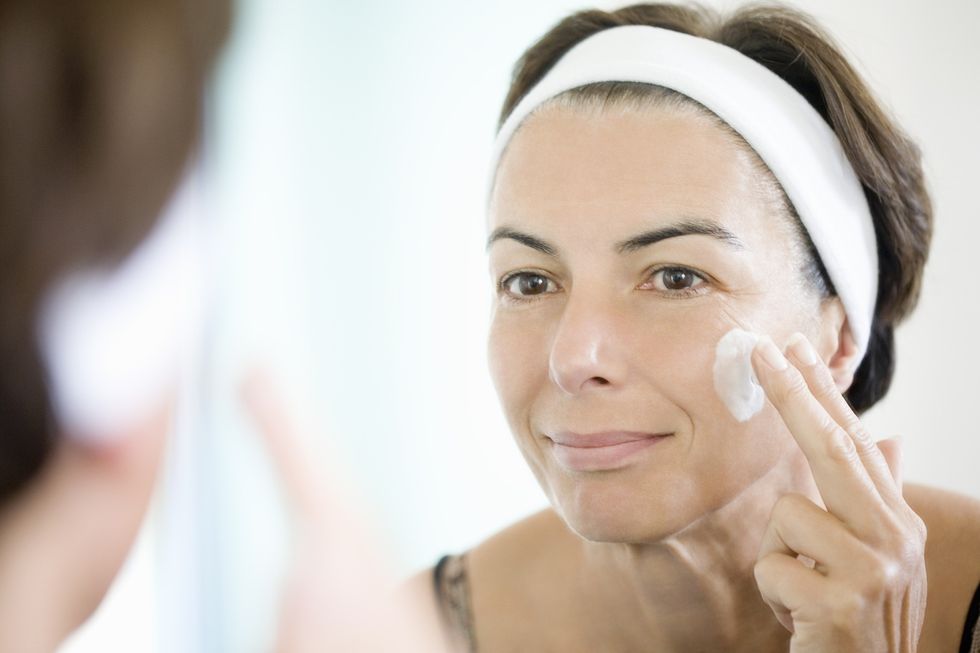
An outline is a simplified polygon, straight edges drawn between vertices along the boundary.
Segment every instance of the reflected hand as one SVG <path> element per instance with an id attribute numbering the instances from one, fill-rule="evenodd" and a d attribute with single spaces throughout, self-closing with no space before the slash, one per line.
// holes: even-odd
<path id="1" fill-rule="evenodd" d="M 0 508 L 0 651 L 49 652 L 94 612 L 120 569 L 136 537 L 152 493 L 168 429 L 172 405 L 168 400 L 153 414 L 124 434 L 102 439 L 99 445 L 84 444 L 62 436 L 37 476 Z"/>
<path id="2" fill-rule="evenodd" d="M 924 619 L 927 588 L 924 555 L 926 531 L 923 521 L 910 508 L 902 496 L 899 447 L 896 441 L 883 441 L 877 446 L 837 389 L 831 374 L 803 336 L 793 337 L 785 358 L 768 337 L 762 339 L 753 353 L 753 364 L 761 384 L 806 456 L 826 510 L 801 495 L 786 495 L 775 504 L 754 570 L 760 592 L 779 620 L 792 633 L 791 652 L 915 652 Z"/>
<path id="3" fill-rule="evenodd" d="M 297 653 L 329 651 L 372 652 L 398 651 L 436 653 L 442 649 L 441 641 L 415 610 L 414 598 L 395 593 L 396 577 L 389 571 L 377 539 L 370 532 L 359 504 L 341 482 L 340 471 L 319 463 L 286 410 L 274 384 L 263 373 L 252 373 L 242 385 L 242 395 L 246 408 L 258 425 L 293 512 L 296 544 L 281 603 L 276 648 L 276 653 Z"/>

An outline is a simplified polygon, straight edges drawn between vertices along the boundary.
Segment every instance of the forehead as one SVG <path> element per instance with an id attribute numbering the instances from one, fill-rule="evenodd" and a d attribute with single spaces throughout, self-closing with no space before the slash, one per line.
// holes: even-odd
<path id="1" fill-rule="evenodd" d="M 763 190 L 765 186 L 751 151 L 709 118 L 687 108 L 578 108 L 559 105 L 545 107 L 528 119 L 513 137 L 500 163 L 490 205 L 489 229 L 501 226 L 532 226 L 569 235 L 579 234 L 586 239 L 615 239 L 638 229 L 683 218 L 712 220 L 749 240 L 771 228 L 772 199 Z"/>

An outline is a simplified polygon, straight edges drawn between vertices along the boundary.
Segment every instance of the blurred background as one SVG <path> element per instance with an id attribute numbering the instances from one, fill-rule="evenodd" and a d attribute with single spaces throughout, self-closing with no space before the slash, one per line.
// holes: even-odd
<path id="1" fill-rule="evenodd" d="M 526 47 L 566 13 L 591 6 L 610 8 L 624 3 L 497 0 L 491 3 L 432 0 L 393 1 L 242 0 L 209 107 L 210 129 L 200 172 L 215 291 L 206 342 L 182 407 L 168 465 L 142 536 L 121 577 L 95 618 L 66 644 L 62 651 L 260 651 L 269 649 L 287 548 L 287 518 L 260 443 L 240 408 L 235 387 L 245 371 L 257 365 L 272 368 L 311 436 L 322 440 L 355 480 L 400 574 L 433 564 L 442 553 L 463 550 L 546 503 L 522 461 L 497 406 L 484 361 L 490 294 L 483 250 L 483 204 L 490 145 L 512 64 Z M 905 436 L 907 479 L 979 495 L 980 433 L 973 414 L 980 354 L 973 338 L 980 312 L 972 264 L 980 232 L 974 180 L 980 165 L 980 82 L 974 70 L 980 59 L 980 5 L 970 0 L 941 0 L 927 5 L 913 0 L 803 0 L 789 3 L 811 12 L 838 37 L 873 87 L 922 147 L 937 211 L 936 238 L 919 310 L 898 333 L 898 371 L 889 397 L 866 418 L 877 437 Z"/>

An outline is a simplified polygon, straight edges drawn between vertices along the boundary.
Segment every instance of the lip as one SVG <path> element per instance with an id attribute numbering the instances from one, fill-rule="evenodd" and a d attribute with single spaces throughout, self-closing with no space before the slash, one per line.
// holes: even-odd
<path id="1" fill-rule="evenodd" d="M 659 434 L 624 431 L 606 431 L 608 432 L 588 433 L 560 432 L 548 436 L 553 454 L 559 465 L 571 471 L 597 471 L 617 469 L 627 465 L 642 452 L 670 437 L 671 434 Z"/>

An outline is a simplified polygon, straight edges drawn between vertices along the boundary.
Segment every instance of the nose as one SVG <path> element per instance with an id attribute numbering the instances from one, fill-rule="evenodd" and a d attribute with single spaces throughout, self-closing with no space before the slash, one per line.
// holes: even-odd
<path id="1" fill-rule="evenodd" d="M 549 377 L 567 395 L 576 395 L 603 387 L 616 387 L 622 384 L 628 371 L 628 354 L 626 350 L 624 317 L 618 313 L 610 301 L 581 296 L 568 298 L 551 346 L 549 361 Z"/>

